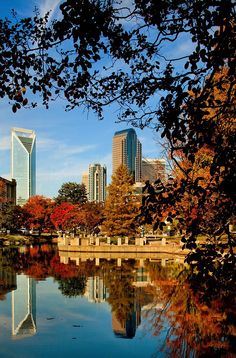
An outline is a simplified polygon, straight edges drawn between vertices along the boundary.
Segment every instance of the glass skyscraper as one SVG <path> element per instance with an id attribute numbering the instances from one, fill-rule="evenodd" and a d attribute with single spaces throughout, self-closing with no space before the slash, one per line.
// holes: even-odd
<path id="1" fill-rule="evenodd" d="M 134 129 L 130 128 L 125 130 L 115 132 L 113 139 L 112 150 L 112 166 L 113 166 L 112 170 L 113 174 L 114 174 L 119 166 L 123 164 L 128 168 L 130 175 L 132 175 L 135 182 L 141 182 L 141 172 L 142 150 L 142 146 L 140 142 L 137 137 L 136 133 Z"/>
<path id="2" fill-rule="evenodd" d="M 16 196 L 18 206 L 19 205 L 24 205 L 28 198 L 36 194 L 36 136 L 34 131 L 26 129 L 18 128 L 12 128 L 11 133 L 11 177 L 15 179 L 17 183 Z"/>

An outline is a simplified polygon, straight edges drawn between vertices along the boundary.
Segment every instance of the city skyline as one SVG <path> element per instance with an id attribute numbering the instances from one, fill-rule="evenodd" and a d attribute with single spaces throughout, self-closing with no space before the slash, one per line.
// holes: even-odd
<path id="1" fill-rule="evenodd" d="M 22 109 L 13 114 L 9 101 L 2 98 L 1 105 L 0 150 L 0 176 L 11 180 L 10 169 L 10 131 L 12 127 L 30 128 L 37 133 L 37 181 L 36 185 L 37 189 L 36 194 L 43 195 L 47 197 L 55 197 L 62 184 L 67 181 L 78 182 L 82 182 L 82 173 L 87 170 L 90 163 L 104 163 L 107 167 L 107 175 L 109 184 L 112 172 L 112 156 L 111 152 L 112 138 L 115 132 L 130 127 L 129 123 L 117 123 L 117 117 L 119 108 L 116 104 L 112 104 L 104 111 L 104 120 L 98 120 L 97 116 L 91 111 L 86 111 L 81 108 L 77 108 L 72 111 L 65 112 L 66 102 L 61 99 L 49 104 L 49 109 L 45 109 L 39 101 L 38 107 L 33 109 Z M 41 15 L 51 9 L 50 19 L 54 18 L 58 15 L 60 1 L 56 0 L 51 1 L 35 0 L 26 3 L 22 0 L 13 0 L 10 2 L 0 2 L 0 10 L 3 17 L 12 18 L 11 9 L 15 9 L 19 16 L 26 17 L 32 15 L 36 5 Z M 139 129 L 135 128 L 138 138 L 142 144 L 144 157 L 153 158 L 158 158 L 162 157 L 162 148 L 159 144 L 160 138 L 158 134 L 150 128 Z M 175 52 L 183 53 L 186 42 L 183 42 Z"/>
<path id="2" fill-rule="evenodd" d="M 5 136 L 4 144 L 2 139 L 0 145 L 0 157 L 4 153 L 8 152 L 8 156 L 4 158 L 6 163 L 7 158 L 9 167 L 11 167 L 11 138 L 10 136 L 7 138 Z M 40 168 L 40 159 L 42 159 L 40 154 L 43 154 L 45 147 L 43 150 L 42 145 L 43 143 L 38 140 L 38 134 L 37 136 L 37 175 L 38 183 L 41 176 L 40 169 L 38 171 L 38 165 Z M 85 170 L 81 171 L 78 171 L 78 175 L 72 179 L 69 172 L 67 176 L 64 172 L 64 180 L 61 181 L 61 184 L 68 181 L 83 182 L 83 176 L 85 173 Z M 111 161 L 112 154 L 112 135 L 110 141 L 110 152 L 107 156 L 107 163 L 103 165 L 107 167 L 107 184 L 111 183 L 110 182 L 108 172 L 110 169 L 110 177 L 112 173 L 111 174 L 112 160 Z M 37 195 L 42 195 L 50 197 L 56 196 L 57 192 L 61 185 L 55 188 L 51 195 L 44 191 L 49 187 L 45 186 L 43 191 L 41 188 L 40 182 L 38 188 L 36 192 Z M 12 178 L 12 169 L 10 174 L 2 173 L 1 176 L 9 180 L 13 179 Z M 35 131 L 31 129 L 25 129 L 31 133 L 35 133 Z M 49 177 L 55 173 L 49 171 L 48 173 Z M 121 132 L 129 130 L 134 130 L 129 128 L 126 130 L 122 130 Z M 58 159 L 58 165 L 63 164 Z M 86 172 L 88 172 L 88 168 L 90 164 L 89 163 L 86 169 Z M 12 128 L 10 128 L 10 132 L 12 136 Z M 91 162 L 96 163 L 92 159 Z M 0 165 L 0 169 L 4 168 Z M 8 141 L 6 144 L 6 138 Z M 38 156 L 39 158 L 39 164 L 38 161 Z M 44 159 L 47 161 L 47 158 Z M 96 153 L 94 157 L 96 157 Z M 4 164 L 7 165 L 7 163 Z M 113 134 L 114 136 L 114 131 Z M 73 153 L 73 148 L 72 151 Z"/>

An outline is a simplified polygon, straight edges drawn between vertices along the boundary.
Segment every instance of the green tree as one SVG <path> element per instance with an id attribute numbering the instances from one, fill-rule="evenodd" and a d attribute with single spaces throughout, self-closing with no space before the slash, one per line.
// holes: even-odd
<path id="1" fill-rule="evenodd" d="M 14 205 L 13 207 L 12 203 L 6 202 L 5 203 L 1 203 L 0 218 L 0 227 L 8 229 L 10 229 L 14 228 Z"/>
<path id="2" fill-rule="evenodd" d="M 87 202 L 87 197 L 86 188 L 84 184 L 79 184 L 75 182 L 69 182 L 62 184 L 62 185 L 58 192 L 58 196 L 54 200 L 58 203 L 66 202 L 69 202 L 73 204 L 79 204 Z"/>
<path id="3" fill-rule="evenodd" d="M 136 216 L 138 212 L 139 208 L 139 204 L 136 198 L 133 194 L 133 179 L 129 174 L 126 166 L 121 165 L 116 172 L 112 177 L 112 181 L 108 188 L 108 196 L 105 202 L 104 211 L 104 221 L 102 225 L 102 230 L 106 232 L 108 236 L 134 236 L 137 229 L 137 225 Z"/>
<path id="4" fill-rule="evenodd" d="M 12 231 L 15 231 L 21 227 L 26 225 L 29 218 L 29 215 L 23 207 L 17 206 L 10 202 L 3 202 L 5 203 L 1 203 L 0 218 L 0 227 L 2 227 L 8 229 Z"/>

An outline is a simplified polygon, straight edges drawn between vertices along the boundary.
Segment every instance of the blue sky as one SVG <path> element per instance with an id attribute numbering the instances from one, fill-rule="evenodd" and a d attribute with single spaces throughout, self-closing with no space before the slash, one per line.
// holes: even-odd
<path id="1" fill-rule="evenodd" d="M 105 113 L 105 119 L 100 122 L 92 112 L 88 113 L 79 108 L 69 112 L 65 112 L 66 103 L 61 100 L 51 104 L 48 110 L 40 105 L 35 109 L 30 110 L 24 109 L 19 110 L 16 114 L 13 114 L 8 102 L 2 100 L 0 111 L 0 175 L 9 179 L 10 173 L 10 131 L 12 127 L 18 127 L 36 130 L 37 142 L 37 194 L 39 194 L 51 197 L 55 196 L 62 183 L 69 181 L 81 182 L 82 173 L 87 170 L 90 163 L 97 163 L 106 164 L 108 171 L 108 182 L 111 174 L 112 140 L 115 131 L 128 128 L 131 126 L 124 123 L 115 123 L 117 114 L 114 106 L 107 109 Z M 57 16 L 58 10 L 59 0 L 0 0 L 0 9 L 1 17 L 9 17 L 11 9 L 15 9 L 20 16 L 30 16 L 35 6 L 38 7 L 42 16 L 48 9 L 53 9 L 51 14 L 52 18 Z M 158 143 L 157 135 L 150 129 L 147 128 L 143 130 L 135 129 L 143 149 L 143 156 L 154 158 L 162 157 L 162 148 Z M 179 48 L 175 50 L 175 54 L 179 51 L 181 54 L 190 48 L 189 43 L 185 41 L 179 44 Z"/>

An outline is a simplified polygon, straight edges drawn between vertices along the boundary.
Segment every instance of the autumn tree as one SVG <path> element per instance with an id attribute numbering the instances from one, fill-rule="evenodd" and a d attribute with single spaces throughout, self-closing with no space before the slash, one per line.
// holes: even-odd
<path id="1" fill-rule="evenodd" d="M 107 236 L 128 236 L 130 237 L 135 236 L 137 229 L 137 225 L 136 216 L 138 212 L 139 207 L 139 203 L 134 194 L 133 193 L 133 179 L 129 174 L 126 166 L 121 165 L 117 169 L 115 173 L 112 177 L 112 181 L 108 188 L 108 196 L 105 202 L 104 211 L 104 221 L 102 225 L 102 231 L 106 232 Z"/>
<path id="2" fill-rule="evenodd" d="M 79 204 L 83 203 L 87 201 L 87 196 L 86 189 L 84 184 L 80 184 L 73 182 L 69 182 L 62 184 L 62 185 L 58 192 L 58 196 L 54 200 L 58 203 L 68 202 L 74 204 Z"/>
<path id="3" fill-rule="evenodd" d="M 68 202 L 62 202 L 62 203 L 57 205 L 54 207 L 52 212 L 50 218 L 53 224 L 57 230 L 65 230 L 66 226 L 66 218 L 70 212 L 74 210 L 74 205 Z"/>
<path id="4" fill-rule="evenodd" d="M 84 230 L 88 233 L 90 234 L 91 233 L 98 232 L 100 231 L 99 226 L 102 222 L 103 220 L 103 204 L 94 202 L 88 202 L 80 206 L 80 216 L 81 214 L 80 228 Z"/>
<path id="5" fill-rule="evenodd" d="M 27 226 L 33 228 L 37 228 L 41 234 L 43 229 L 52 229 L 53 227 L 50 217 L 53 209 L 54 203 L 50 198 L 43 197 L 45 196 L 35 195 L 37 196 L 30 197 L 26 203 L 23 207 L 25 211 L 29 214 L 29 217 L 27 221 Z"/>

